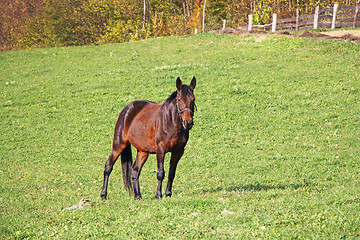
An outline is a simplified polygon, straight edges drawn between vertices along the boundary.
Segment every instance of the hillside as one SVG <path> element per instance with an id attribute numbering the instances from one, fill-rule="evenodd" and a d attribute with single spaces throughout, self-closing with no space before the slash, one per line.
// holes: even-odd
<path id="1" fill-rule="evenodd" d="M 200 34 L 188 36 L 159 38 L 111 45 L 36 49 L 29 51 L 0 52 L 0 143 L 0 239 L 76 238 L 85 239 L 229 239 L 259 238 L 275 239 L 356 238 L 360 236 L 360 224 L 358 214 L 360 210 L 360 144 L 359 133 L 360 45 L 350 42 L 303 38 L 281 35 L 231 35 Z M 120 110 L 129 102 L 140 98 L 162 103 L 176 88 L 175 81 L 178 76 L 188 85 L 193 76 L 197 77 L 195 124 L 190 133 L 190 140 L 178 167 L 171 198 L 155 200 L 156 180 L 156 159 L 151 155 L 143 168 L 140 178 L 143 200 L 135 201 L 129 197 L 122 184 L 121 167 L 117 162 L 110 178 L 108 200 L 100 201 L 104 165 L 110 153 L 114 127 Z M 89 199 L 92 204 L 78 210 L 66 209 L 78 203 L 81 198 Z M 165 168 L 167 173 L 169 158 L 167 154 Z"/>

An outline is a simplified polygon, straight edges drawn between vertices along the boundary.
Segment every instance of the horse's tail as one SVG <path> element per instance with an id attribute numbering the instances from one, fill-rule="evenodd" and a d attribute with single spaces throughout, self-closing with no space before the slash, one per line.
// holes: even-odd
<path id="1" fill-rule="evenodd" d="M 124 185 L 127 190 L 129 191 L 129 195 L 131 196 L 132 190 L 132 183 L 131 179 L 132 169 L 132 159 L 131 144 L 129 143 L 123 151 L 122 150 L 121 157 L 122 173 Z"/>

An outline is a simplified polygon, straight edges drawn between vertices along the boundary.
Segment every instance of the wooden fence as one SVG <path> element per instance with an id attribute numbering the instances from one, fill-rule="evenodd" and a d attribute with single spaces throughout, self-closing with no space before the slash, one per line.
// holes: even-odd
<path id="1" fill-rule="evenodd" d="M 344 6 L 340 7 L 336 4 L 332 7 L 321 8 L 317 7 L 315 9 L 315 13 L 301 16 L 299 10 L 296 11 L 296 18 L 284 19 L 277 19 L 277 14 L 273 14 L 273 19 L 272 23 L 263 25 L 253 25 L 253 16 L 251 15 L 248 16 L 249 22 L 248 26 L 238 28 L 244 30 L 250 31 L 256 29 L 261 29 L 270 30 L 270 28 L 273 33 L 277 30 L 299 30 L 308 29 L 329 28 L 333 29 L 337 28 L 350 27 L 356 27 L 360 26 L 359 6 L 359 2 L 358 0 L 356 6 Z M 223 20 L 223 29 L 225 29 L 227 21 Z"/>

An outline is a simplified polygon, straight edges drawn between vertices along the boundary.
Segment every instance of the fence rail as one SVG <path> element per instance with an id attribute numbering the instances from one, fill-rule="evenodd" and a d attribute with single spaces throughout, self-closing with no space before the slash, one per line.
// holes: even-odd
<path id="1" fill-rule="evenodd" d="M 298 9 L 296 12 L 296 18 L 281 19 L 277 20 L 277 15 L 273 13 L 273 19 L 272 23 L 261 25 L 253 25 L 253 16 L 251 15 L 248 16 L 249 21 L 248 26 L 241 27 L 238 29 L 250 31 L 256 29 L 261 29 L 270 30 L 274 32 L 277 30 L 301 30 L 308 29 L 329 28 L 333 29 L 337 28 L 352 27 L 354 28 L 360 26 L 359 5 L 360 5 L 358 0 L 355 6 L 342 6 L 340 7 L 336 4 L 332 7 L 319 8 L 318 5 L 315 9 L 315 13 L 313 14 L 300 15 L 300 11 Z M 223 20 L 223 30 L 226 26 L 226 20 Z"/>

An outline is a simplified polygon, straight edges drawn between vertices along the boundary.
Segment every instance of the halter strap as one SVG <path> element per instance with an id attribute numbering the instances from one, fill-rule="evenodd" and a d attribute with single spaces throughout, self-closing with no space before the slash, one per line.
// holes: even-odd
<path id="1" fill-rule="evenodd" d="M 181 110 L 180 109 L 178 103 L 178 98 L 176 98 L 176 104 L 180 120 L 183 126 L 184 126 L 184 125 L 183 121 L 181 117 L 182 113 L 186 112 L 184 111 L 189 111 L 192 117 L 193 117 L 194 113 L 190 108 L 185 108 Z M 197 111 L 197 107 L 195 103 L 194 102 L 194 106 Z"/>
<path id="2" fill-rule="evenodd" d="M 187 108 L 184 108 L 184 109 L 180 111 L 179 107 L 178 110 L 178 111 L 180 115 L 184 112 L 187 111 L 189 111 L 192 117 L 194 114 L 194 113 L 191 109 Z"/>

